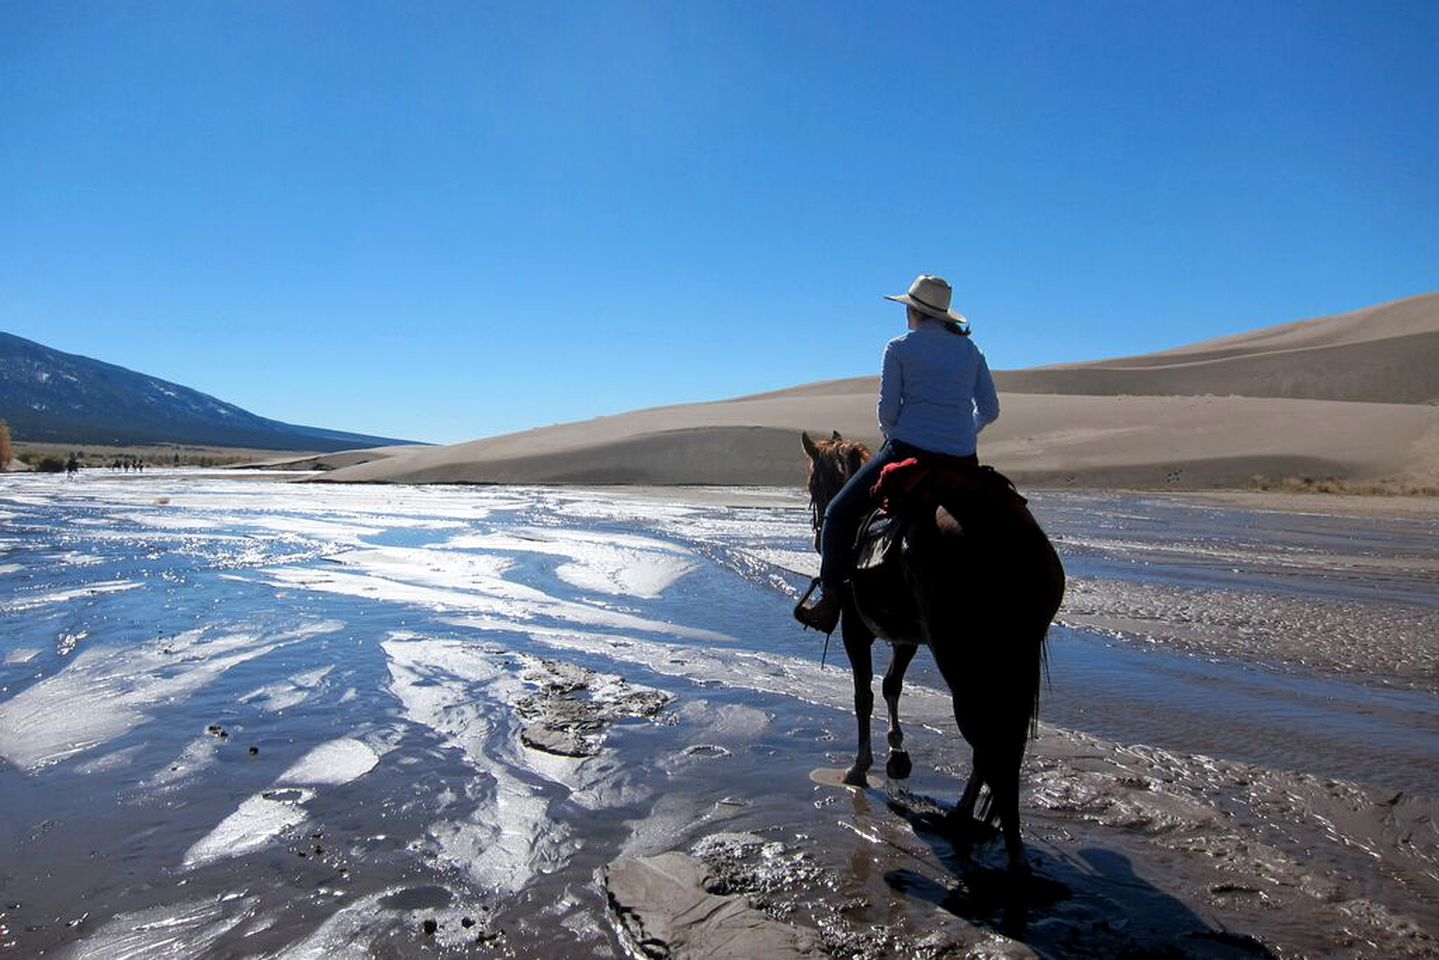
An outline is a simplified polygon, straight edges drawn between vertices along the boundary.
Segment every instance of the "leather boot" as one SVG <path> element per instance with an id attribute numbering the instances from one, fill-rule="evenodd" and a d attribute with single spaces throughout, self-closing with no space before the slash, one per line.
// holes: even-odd
<path id="1" fill-rule="evenodd" d="M 816 578 L 809 590 L 795 607 L 793 613 L 796 620 L 802 624 L 828 634 L 832 633 L 838 624 L 841 614 L 842 604 L 839 591 L 825 589 Z M 821 590 L 819 597 L 811 603 L 805 603 L 817 587 Z"/>

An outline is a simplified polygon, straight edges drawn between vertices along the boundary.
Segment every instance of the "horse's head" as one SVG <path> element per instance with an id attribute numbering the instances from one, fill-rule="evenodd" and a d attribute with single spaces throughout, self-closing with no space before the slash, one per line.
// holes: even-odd
<path id="1" fill-rule="evenodd" d="M 814 440 L 806 433 L 802 433 L 802 445 L 810 460 L 808 486 L 811 502 L 812 522 L 815 533 L 815 549 L 819 549 L 820 531 L 825 511 L 834 496 L 871 456 L 869 449 L 860 442 L 843 439 L 838 431 L 834 431 L 831 439 Z"/>

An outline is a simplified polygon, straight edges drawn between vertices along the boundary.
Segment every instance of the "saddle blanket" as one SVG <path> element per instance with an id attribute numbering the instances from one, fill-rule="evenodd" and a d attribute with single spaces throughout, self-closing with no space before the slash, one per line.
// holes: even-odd
<path id="1" fill-rule="evenodd" d="M 885 512 L 896 516 L 942 505 L 954 512 L 970 513 L 974 509 L 992 509 L 997 506 L 1008 507 L 1030 523 L 1034 522 L 1025 505 L 1027 501 L 1008 478 L 992 467 L 950 462 L 957 458 L 935 457 L 922 459 L 910 458 L 886 465 L 871 491 L 872 498 L 880 502 Z"/>

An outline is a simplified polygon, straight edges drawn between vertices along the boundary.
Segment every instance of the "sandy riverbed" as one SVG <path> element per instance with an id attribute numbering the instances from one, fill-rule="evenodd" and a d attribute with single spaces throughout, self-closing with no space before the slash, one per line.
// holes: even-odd
<path id="1" fill-rule="evenodd" d="M 987 845 L 966 861 L 926 828 L 925 813 L 952 802 L 968 762 L 927 654 L 913 668 L 904 708 L 915 776 L 859 791 L 816 784 L 810 771 L 844 766 L 854 746 L 848 674 L 788 620 L 788 605 L 813 565 L 804 503 L 794 491 L 689 491 L 301 486 L 162 474 L 95 484 L 25 476 L 1 480 L 4 649 L 0 649 L 0 881 L 3 939 L 20 951 L 96 957 L 173 948 L 183 955 L 408 956 L 434 952 L 608 956 L 650 936 L 689 950 L 735 935 L 840 956 L 983 955 L 1429 955 L 1439 924 L 1435 822 L 1439 747 L 1432 517 L 1348 517 L 1140 495 L 1037 493 L 1033 504 L 1065 555 L 1073 592 L 1051 637 L 1051 676 L 1022 801 L 1035 880 L 1016 888 L 999 875 L 1000 851 Z M 725 921 L 703 930 L 674 909 L 688 902 Z M 646 879 L 673 878 L 668 898 Z"/>

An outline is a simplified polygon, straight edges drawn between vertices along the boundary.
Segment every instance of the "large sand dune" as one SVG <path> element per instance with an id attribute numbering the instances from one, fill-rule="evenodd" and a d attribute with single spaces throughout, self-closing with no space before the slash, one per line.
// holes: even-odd
<path id="1" fill-rule="evenodd" d="M 1430 295 L 1341 316 L 1307 321 L 1139 358 L 1001 374 L 1001 418 L 982 435 L 981 456 L 1023 482 L 1044 484 L 1200 488 L 1246 486 L 1256 477 L 1314 476 L 1356 481 L 1396 478 L 1431 485 L 1439 475 L 1439 406 L 1403 398 L 1439 398 L 1439 295 Z M 818 383 L 725 401 L 663 407 L 442 447 L 389 448 L 372 460 L 336 469 L 326 479 L 361 482 L 441 482 L 679 484 L 794 484 L 803 481 L 805 463 L 797 439 L 801 429 L 828 434 L 832 429 L 874 443 L 877 379 L 868 377 Z M 1324 384 L 1341 398 L 1314 398 Z"/>

